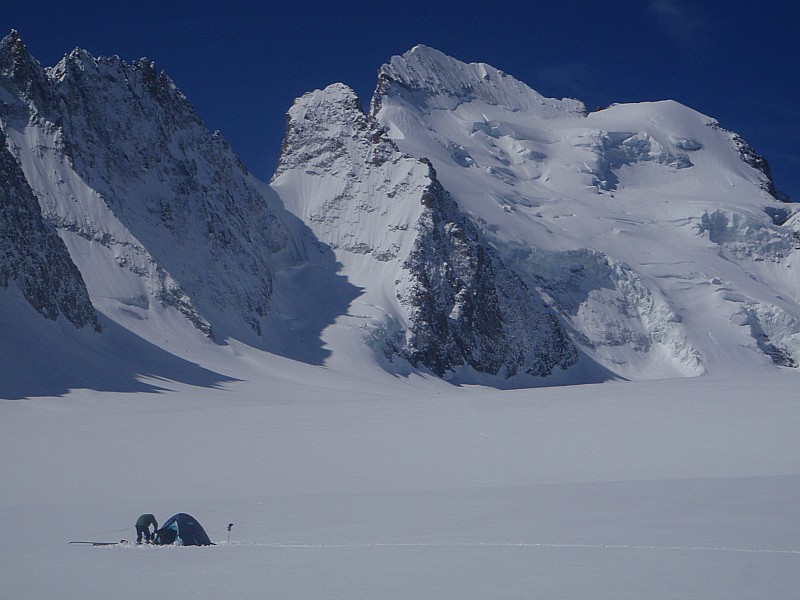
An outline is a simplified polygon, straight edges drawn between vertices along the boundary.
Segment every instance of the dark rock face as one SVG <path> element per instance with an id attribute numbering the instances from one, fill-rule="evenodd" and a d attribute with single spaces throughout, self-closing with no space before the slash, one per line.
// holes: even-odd
<path id="1" fill-rule="evenodd" d="M 576 351 L 558 321 L 481 239 L 476 228 L 459 209 L 438 181 L 431 166 L 431 182 L 420 201 L 428 208 L 416 226 L 418 237 L 411 254 L 404 264 L 412 277 L 412 286 L 400 298 L 412 317 L 411 338 L 402 353 L 413 364 L 422 364 L 440 376 L 465 364 L 479 372 L 510 377 L 522 372 L 537 376 L 548 376 L 555 368 L 567 368 L 577 361 Z"/>
<path id="2" fill-rule="evenodd" d="M 54 229 L 43 221 L 38 203 L 18 164 L 6 147 L 6 135 L 0 130 L 0 238 L 0 287 L 7 288 L 14 282 L 32 306 L 47 319 L 55 320 L 62 316 L 78 328 L 90 327 L 99 332 L 101 327 L 80 273 L 70 258 L 67 248 Z"/>
<path id="3" fill-rule="evenodd" d="M 775 185 L 773 177 L 769 163 L 765 157 L 757 153 L 753 147 L 749 145 L 747 141 L 738 134 L 725 129 L 718 124 L 715 120 L 707 125 L 716 130 L 723 131 L 730 134 L 732 141 L 739 153 L 740 159 L 763 174 L 763 180 L 762 189 L 778 200 L 784 202 L 789 202 L 790 198 L 782 192 L 778 191 Z"/>
<path id="4" fill-rule="evenodd" d="M 44 69 L 29 53 L 17 31 L 13 31 L 0 41 L 0 78 L 5 86 L 22 99 L 32 101 L 38 104 L 45 104 L 49 98 L 49 92 Z"/>
<path id="5" fill-rule="evenodd" d="M 762 172 L 765 177 L 764 190 L 777 199 L 782 200 L 788 200 L 788 198 L 783 198 L 784 195 L 777 191 L 768 161 L 763 156 L 758 154 L 742 137 L 737 134 L 733 134 L 733 140 L 739 150 L 739 153 L 742 160 L 754 168 Z"/>
<path id="6" fill-rule="evenodd" d="M 170 274 L 180 287 L 167 287 L 157 295 L 163 304 L 176 307 L 202 329 L 206 327 L 198 312 L 213 320 L 227 312 L 237 313 L 256 335 L 261 335 L 260 320 L 269 313 L 273 288 L 274 267 L 271 256 L 287 248 L 287 234 L 259 191 L 248 181 L 246 169 L 221 135 L 208 132 L 193 107 L 164 73 L 158 73 L 153 63 L 144 59 L 129 65 L 116 58 L 95 58 L 83 51 L 74 51 L 51 72 L 66 152 L 82 179 L 98 190 L 128 229 L 140 240 L 158 265 Z M 174 242 L 165 248 L 164 239 Z"/>

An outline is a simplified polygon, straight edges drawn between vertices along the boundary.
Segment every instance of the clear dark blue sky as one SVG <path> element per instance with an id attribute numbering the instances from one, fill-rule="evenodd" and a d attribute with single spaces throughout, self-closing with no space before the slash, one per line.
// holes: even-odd
<path id="1" fill-rule="evenodd" d="M 724 127 L 737 131 L 770 161 L 777 186 L 800 202 L 800 9 L 794 1 L 678 0 L 451 2 L 440 0 L 412 1 L 239 3 L 219 2 L 82 1 L 62 2 L 15 0 L 0 9 L 0 29 L 18 29 L 29 50 L 44 66 L 51 66 L 77 45 L 96 55 L 118 55 L 128 61 L 146 56 L 167 72 L 198 109 L 210 129 L 220 129 L 253 172 L 265 180 L 272 174 L 285 127 L 284 114 L 296 96 L 339 80 L 356 89 L 365 105 L 374 89 L 377 69 L 393 55 L 402 53 L 421 42 L 467 62 L 485 62 L 508 72 L 546 96 L 580 98 L 591 108 L 617 102 L 674 99 L 719 120 Z"/>

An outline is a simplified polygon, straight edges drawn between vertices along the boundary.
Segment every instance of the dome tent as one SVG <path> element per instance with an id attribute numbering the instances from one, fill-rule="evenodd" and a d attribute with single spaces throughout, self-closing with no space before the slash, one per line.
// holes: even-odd
<path id="1" fill-rule="evenodd" d="M 197 546 L 214 545 L 198 521 L 191 516 L 185 513 L 178 513 L 167 520 L 155 533 L 154 544 L 167 545 L 173 544 L 188 546 Z"/>

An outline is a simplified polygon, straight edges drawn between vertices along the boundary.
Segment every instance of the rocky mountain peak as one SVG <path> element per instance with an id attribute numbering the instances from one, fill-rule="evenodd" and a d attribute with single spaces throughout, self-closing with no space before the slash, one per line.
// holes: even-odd
<path id="1" fill-rule="evenodd" d="M 287 113 L 287 134 L 273 185 L 289 209 L 307 222 L 319 239 L 333 248 L 345 274 L 353 284 L 364 290 L 358 302 L 362 326 L 355 332 L 390 363 L 389 370 L 403 370 L 403 363 L 426 369 L 440 376 L 457 376 L 467 381 L 478 373 L 506 379 L 523 373 L 542 377 L 576 362 L 576 352 L 558 322 L 515 274 L 511 274 L 439 182 L 431 162 L 401 153 L 377 120 L 363 113 L 353 91 L 340 83 L 302 96 Z"/>
<path id="2" fill-rule="evenodd" d="M 302 127 L 313 126 L 320 136 L 347 134 L 355 130 L 362 130 L 368 127 L 366 116 L 361 109 L 359 99 L 353 90 L 344 84 L 334 83 L 322 90 L 317 90 L 308 93 L 297 99 L 287 114 L 288 123 L 296 127 Z M 324 127 L 324 131 L 319 131 L 317 127 Z"/>
<path id="3" fill-rule="evenodd" d="M 27 100 L 40 100 L 45 91 L 43 82 L 45 77 L 44 70 L 40 64 L 28 51 L 18 32 L 13 30 L 0 41 L 0 85 L 11 88 Z"/>
<path id="4" fill-rule="evenodd" d="M 105 57 L 96 57 L 86 50 L 76 48 L 55 66 L 47 70 L 48 78 L 59 87 L 69 91 L 78 86 L 91 87 L 102 94 L 114 92 L 116 96 L 128 97 L 132 96 L 140 101 L 155 101 L 167 111 L 184 115 L 188 119 L 197 123 L 202 122 L 195 109 L 173 81 L 164 71 L 158 71 L 154 62 L 147 58 L 142 58 L 129 63 L 117 56 Z"/>
<path id="5" fill-rule="evenodd" d="M 27 64 L 34 63 L 38 64 L 35 60 L 29 53 L 17 30 L 12 29 L 0 42 L 0 71 L 7 75 L 11 69 L 17 69 Z"/>
<path id="6" fill-rule="evenodd" d="M 345 161 L 348 169 L 363 170 L 362 163 L 377 165 L 386 161 L 397 148 L 380 125 L 365 114 L 356 93 L 345 84 L 335 83 L 323 89 L 310 92 L 297 99 L 287 114 L 287 134 L 284 140 L 275 177 L 299 164 L 310 163 L 322 169 L 329 168 L 334 161 L 341 159 Z M 355 151 L 359 156 L 359 160 L 352 160 Z"/>
<path id="7" fill-rule="evenodd" d="M 360 103 L 356 93 L 353 89 L 342 83 L 333 83 L 322 89 L 306 93 L 296 101 L 289 113 L 295 113 L 302 108 L 307 108 L 329 105 L 354 110 L 360 112 Z M 309 114 L 313 114 L 313 111 L 309 110 Z"/>
<path id="8" fill-rule="evenodd" d="M 46 221 L 68 241 L 75 262 L 85 276 L 91 299 L 100 298 L 103 314 L 138 311 L 142 321 L 159 311 L 174 309 L 205 334 L 223 339 L 229 334 L 261 344 L 262 322 L 270 312 L 276 261 L 286 264 L 295 260 L 287 248 L 287 232 L 270 205 L 259 182 L 253 180 L 223 137 L 208 131 L 196 111 L 171 79 L 146 58 L 128 63 L 117 56 L 99 58 L 77 47 L 53 67 L 44 71 L 32 58 L 28 62 L 39 70 L 35 77 L 21 72 L 19 66 L 25 63 L 17 37 L 8 37 L 4 43 L 7 73 L 20 83 L 0 81 L 7 93 L 1 97 L 14 103 L 11 108 L 0 103 L 0 126 L 13 117 L 20 125 L 8 129 L 9 145 L 30 184 Z"/>

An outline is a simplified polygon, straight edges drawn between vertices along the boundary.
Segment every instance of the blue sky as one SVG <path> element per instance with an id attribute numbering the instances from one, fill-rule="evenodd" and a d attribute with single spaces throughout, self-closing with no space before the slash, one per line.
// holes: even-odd
<path id="1" fill-rule="evenodd" d="M 416 1 L 236 3 L 208 2 L 12 2 L 0 11 L 0 29 L 18 29 L 32 54 L 47 67 L 78 45 L 96 55 L 116 54 L 129 61 L 146 55 L 168 73 L 198 109 L 210 129 L 220 129 L 253 172 L 264 180 L 272 174 L 285 128 L 285 113 L 296 96 L 339 80 L 355 88 L 366 105 L 374 88 L 378 68 L 391 57 L 421 42 L 467 62 L 485 62 L 508 72 L 546 96 L 580 98 L 590 108 L 617 102 L 674 99 L 719 120 L 724 127 L 736 131 L 770 161 L 777 186 L 800 202 L 800 100 L 799 48 L 800 9 L 796 3 L 693 0 L 472 2 Z"/>

